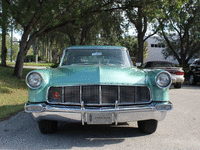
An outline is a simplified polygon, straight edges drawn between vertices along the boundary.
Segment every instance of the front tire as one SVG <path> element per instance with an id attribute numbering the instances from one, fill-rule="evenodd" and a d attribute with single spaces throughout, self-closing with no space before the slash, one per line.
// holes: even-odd
<path id="1" fill-rule="evenodd" d="M 174 88 L 181 88 L 182 84 L 180 83 L 175 83 L 174 86 Z"/>
<path id="2" fill-rule="evenodd" d="M 138 127 L 140 131 L 140 132 L 150 134 L 154 133 L 156 131 L 158 122 L 157 120 L 147 120 L 143 121 L 138 121 Z"/>
<path id="3" fill-rule="evenodd" d="M 56 132 L 57 128 L 57 123 L 58 125 L 57 121 L 43 120 L 39 122 L 38 121 L 38 125 L 41 133 L 46 134 L 50 134 Z"/>
<path id="4" fill-rule="evenodd" d="M 195 79 L 193 74 L 190 74 L 189 80 L 189 84 L 192 85 L 196 85 L 197 83 L 197 81 Z"/>

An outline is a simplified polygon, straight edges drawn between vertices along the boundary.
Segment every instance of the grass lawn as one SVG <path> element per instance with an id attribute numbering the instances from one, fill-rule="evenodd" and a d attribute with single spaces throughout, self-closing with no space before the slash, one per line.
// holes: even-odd
<path id="1" fill-rule="evenodd" d="M 24 66 L 43 66 L 47 67 L 52 65 L 54 63 L 39 63 L 30 62 L 26 63 L 23 63 Z M 7 65 L 15 65 L 15 63 L 13 62 L 6 62 Z"/>
<path id="2" fill-rule="evenodd" d="M 14 71 L 14 68 L 12 67 L 0 67 L 0 120 L 2 120 L 6 119 L 20 111 L 24 109 L 24 105 L 28 100 L 28 88 L 25 82 L 25 77 L 27 73 L 34 69 L 23 69 L 23 75 L 22 79 L 18 79 L 17 77 L 13 76 L 12 75 Z"/>

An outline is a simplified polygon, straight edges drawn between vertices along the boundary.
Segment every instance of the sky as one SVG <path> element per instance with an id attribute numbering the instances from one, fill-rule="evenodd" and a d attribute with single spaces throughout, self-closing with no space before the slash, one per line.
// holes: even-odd
<path id="1" fill-rule="evenodd" d="M 13 37 L 17 38 L 18 42 L 21 38 L 21 36 L 20 32 L 13 32 Z M 9 34 L 11 34 L 10 32 Z"/>

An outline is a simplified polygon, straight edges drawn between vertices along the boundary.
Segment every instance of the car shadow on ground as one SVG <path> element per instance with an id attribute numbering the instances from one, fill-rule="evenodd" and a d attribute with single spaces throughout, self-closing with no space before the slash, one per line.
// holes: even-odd
<path id="1" fill-rule="evenodd" d="M 121 138 L 134 137 L 146 135 L 141 133 L 140 134 L 138 127 L 136 126 L 131 126 L 127 123 L 121 123 L 117 125 L 87 125 L 83 125 L 79 122 L 73 123 L 63 122 L 59 122 L 58 127 L 58 132 L 57 130 L 58 135 L 60 133 L 65 134 L 63 133 L 72 134 L 84 134 L 91 137 L 106 138 L 114 138 L 119 137 Z M 101 134 L 104 133 L 106 134 Z"/>
<path id="2" fill-rule="evenodd" d="M 23 112 L 21 112 L 16 115 L 12 117 L 8 120 L 1 122 L 0 126 L 2 130 L 0 130 L 1 137 L 0 138 L 0 149 L 8 149 L 6 148 L 17 149 L 60 149 L 83 148 L 102 148 L 108 145 L 114 145 L 125 142 L 125 140 L 132 139 L 139 137 L 148 136 L 153 136 L 146 134 L 140 133 L 138 128 L 136 122 L 125 123 L 121 123 L 117 126 L 113 125 L 87 125 L 87 124 L 83 126 L 80 121 L 70 120 L 66 122 L 58 122 L 58 129 L 56 133 L 50 134 L 44 134 L 40 133 L 37 122 L 32 119 L 30 114 Z"/>
<path id="3" fill-rule="evenodd" d="M 68 145 L 74 145 L 71 147 L 102 147 L 106 145 L 113 144 L 121 143 L 122 142 L 126 139 L 136 137 L 145 136 L 148 134 L 144 134 L 140 132 L 137 126 L 131 126 L 127 123 L 121 123 L 118 125 L 84 125 L 84 126 L 79 122 L 72 123 L 66 122 L 59 122 L 58 124 L 58 128 L 57 132 L 53 134 L 55 136 L 61 138 L 70 139 L 70 141 L 68 141 Z M 53 135 L 45 135 L 45 137 L 51 136 Z"/>

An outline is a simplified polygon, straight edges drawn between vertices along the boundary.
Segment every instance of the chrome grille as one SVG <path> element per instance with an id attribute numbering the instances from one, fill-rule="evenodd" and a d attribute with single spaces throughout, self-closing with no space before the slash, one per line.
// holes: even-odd
<path id="1" fill-rule="evenodd" d="M 120 89 L 120 102 L 123 103 L 128 103 L 135 102 L 135 95 L 136 97 L 135 93 L 136 91 L 134 90 L 136 90 L 134 86 L 129 86 L 131 87 L 127 86 L 121 86 Z"/>
<path id="2" fill-rule="evenodd" d="M 88 103 L 95 104 L 99 104 L 99 86 L 97 85 L 93 85 L 91 86 L 82 86 L 82 102 L 83 100 L 85 104 L 90 104 Z"/>
<path id="3" fill-rule="evenodd" d="M 80 86 L 68 86 L 64 87 L 64 102 L 79 103 L 80 101 Z"/>
<path id="4" fill-rule="evenodd" d="M 66 104 L 76 104 L 80 105 L 83 100 L 85 105 L 114 105 L 117 99 L 119 105 L 128 104 L 139 104 L 146 103 L 150 102 L 150 92 L 148 87 L 142 86 L 126 86 L 106 85 L 85 85 L 83 86 L 75 86 L 55 87 L 50 87 L 48 93 L 48 102 L 51 103 L 56 103 L 61 104 L 59 103 Z M 55 92 L 59 93 L 59 98 L 53 96 L 54 91 Z"/>
<path id="5" fill-rule="evenodd" d="M 104 103 L 106 104 L 107 102 L 107 104 L 111 103 L 114 104 L 117 99 L 118 101 L 118 86 L 108 86 L 105 85 L 101 86 L 101 97 L 103 105 Z"/>

